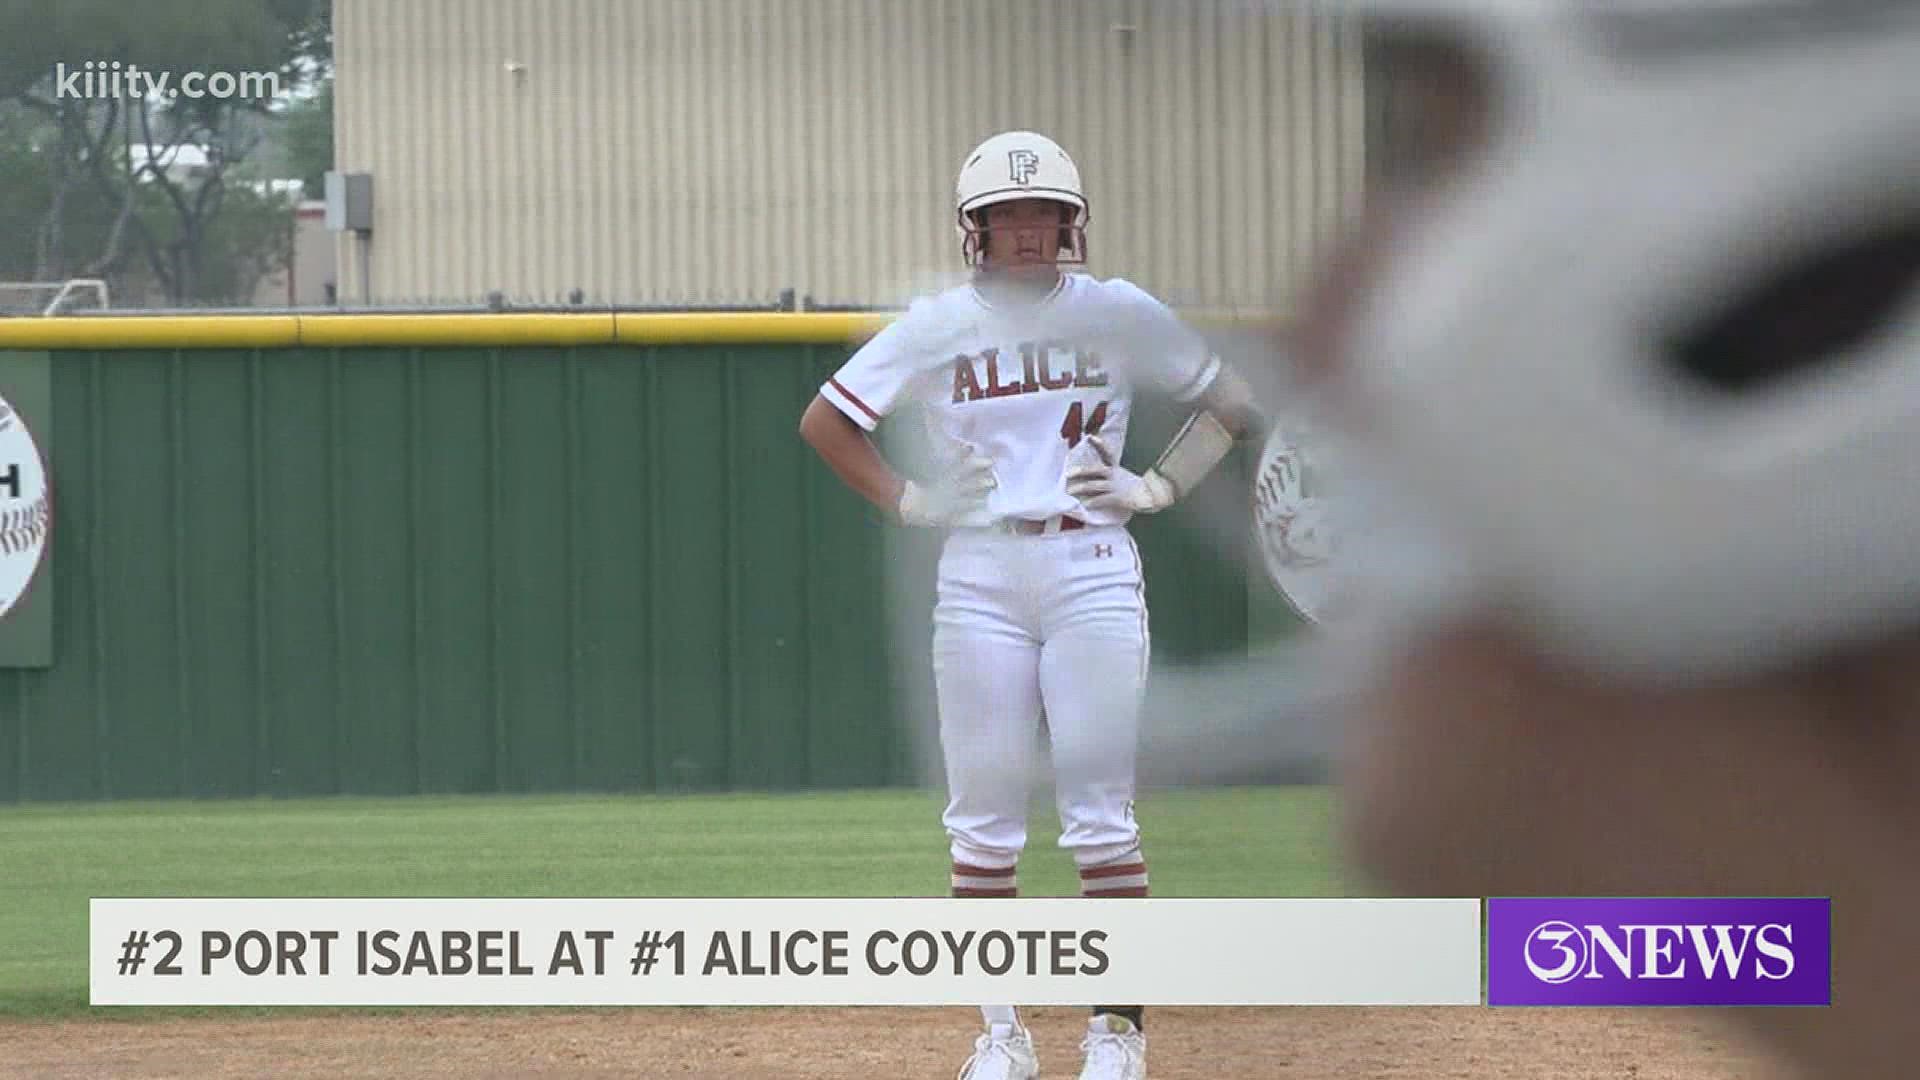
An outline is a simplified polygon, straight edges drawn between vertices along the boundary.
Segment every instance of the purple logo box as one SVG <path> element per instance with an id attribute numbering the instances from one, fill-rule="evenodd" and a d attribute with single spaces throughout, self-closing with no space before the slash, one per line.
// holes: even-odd
<path id="1" fill-rule="evenodd" d="M 1492 898 L 1487 909 L 1487 1002 L 1492 1006 L 1831 1006 L 1831 900 L 1827 898 Z"/>

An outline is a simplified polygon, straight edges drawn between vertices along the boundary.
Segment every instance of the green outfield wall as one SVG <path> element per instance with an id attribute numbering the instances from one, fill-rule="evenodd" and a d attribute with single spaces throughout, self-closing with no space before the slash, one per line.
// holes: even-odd
<path id="1" fill-rule="evenodd" d="M 894 655 L 884 613 L 888 530 L 818 462 L 794 433 L 800 410 L 868 324 L 847 316 L 643 316 L 631 322 L 605 316 L 14 320 L 0 325 L 0 369 L 44 367 L 50 392 L 37 418 L 56 506 L 49 550 L 40 570 L 50 648 L 0 655 L 0 801 L 461 792 L 760 790 L 897 784 L 923 775 L 901 697 L 928 691 Z M 1205 554 L 1206 542 L 1175 514 L 1136 526 L 1149 568 L 1155 656 L 1175 658 L 1243 647 L 1249 622 L 1246 582 Z M 1195 496 L 1233 505 L 1248 473 L 1243 454 Z M 1129 458 L 1156 450 L 1175 418 L 1147 409 Z"/>

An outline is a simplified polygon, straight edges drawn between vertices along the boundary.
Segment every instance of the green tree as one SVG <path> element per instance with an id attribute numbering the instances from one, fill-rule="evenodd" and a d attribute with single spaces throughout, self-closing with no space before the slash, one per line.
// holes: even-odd
<path id="1" fill-rule="evenodd" d="M 282 132 L 289 175 L 301 181 L 309 197 L 320 197 L 324 186 L 324 173 L 333 168 L 334 158 L 333 126 L 333 80 L 330 74 L 323 78 L 316 94 L 290 105 L 286 110 Z"/>
<path id="2" fill-rule="evenodd" d="M 0 279 L 50 280 L 76 276 L 103 276 L 116 267 L 114 230 L 117 206 L 84 182 L 70 154 L 64 152 L 61 129 L 15 103 L 0 102 L 0 217 Z"/>
<path id="3" fill-rule="evenodd" d="M 195 299 L 203 302 L 237 305 L 247 303 L 260 279 L 286 267 L 292 255 L 294 218 L 291 204 L 285 196 L 264 193 L 244 184 L 227 188 L 217 214 L 210 217 L 200 240 L 201 269 Z"/>
<path id="4" fill-rule="evenodd" d="M 115 0 L 16 0 L 0 8 L 0 106 L 17 116 L 13 129 L 0 130 L 2 169 L 40 171 L 47 179 L 35 187 L 38 221 L 21 236 L 31 236 L 33 277 L 51 278 L 123 271 L 136 254 L 172 303 L 225 299 L 234 295 L 233 275 L 252 263 L 214 266 L 214 259 L 232 261 L 238 248 L 270 251 L 287 230 L 280 223 L 252 241 L 240 240 L 220 216 L 231 206 L 243 222 L 270 198 L 235 184 L 250 153 L 259 145 L 271 100 L 126 94 L 116 97 L 77 97 L 75 73 L 89 63 L 118 62 L 121 71 L 168 72 L 176 80 L 188 72 L 274 72 L 284 93 L 307 83 L 331 55 L 329 12 L 324 0 L 151 0 L 134 6 Z M 202 154 L 205 166 L 189 172 L 170 167 Z"/>

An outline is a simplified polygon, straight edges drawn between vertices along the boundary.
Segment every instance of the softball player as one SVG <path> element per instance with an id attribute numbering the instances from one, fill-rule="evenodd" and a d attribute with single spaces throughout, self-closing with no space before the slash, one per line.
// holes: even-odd
<path id="1" fill-rule="evenodd" d="M 1145 897 L 1149 878 L 1133 811 L 1138 713 L 1150 653 L 1140 554 L 1125 527 L 1132 514 L 1163 511 L 1202 480 L 1228 452 L 1249 418 L 1247 389 L 1165 305 L 1127 281 L 1062 268 L 1085 264 L 1088 205 L 1075 164 L 1053 140 L 1018 130 L 990 137 L 967 157 L 956 184 L 956 226 L 971 282 L 920 300 L 859 350 L 821 389 L 802 419 L 801 434 L 848 485 L 908 526 L 950 528 L 939 563 L 933 642 L 941 741 L 949 793 L 944 822 L 950 841 L 954 897 L 1014 897 L 1042 715 L 1050 740 L 1063 847 L 1074 853 L 1086 897 Z M 1143 1080 L 1146 1044 L 1139 1007 L 1097 1006 L 1083 1042 L 1083 1080 Z M 1013 1006 L 985 1006 L 985 1027 L 960 1075 L 966 1080 L 1026 1080 L 1039 1073 L 1033 1043 Z M 1153 468 L 1139 475 L 1121 466 L 1134 394 L 1142 389 L 1168 394 L 1196 409 Z M 923 406 L 942 473 L 925 484 L 899 478 L 868 437 L 882 419 L 910 401 Z"/>

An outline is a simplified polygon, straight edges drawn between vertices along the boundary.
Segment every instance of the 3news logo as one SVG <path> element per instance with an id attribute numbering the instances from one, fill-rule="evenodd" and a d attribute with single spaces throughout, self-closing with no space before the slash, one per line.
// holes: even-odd
<path id="1" fill-rule="evenodd" d="M 1831 901 L 1826 898 L 1494 898 L 1487 902 L 1487 1001 L 1494 1006 L 1825 1006 L 1831 1004 Z"/>
<path id="2" fill-rule="evenodd" d="M 1722 977 L 1735 980 L 1749 975 L 1757 979 L 1783 980 L 1790 977 L 1797 962 L 1792 948 L 1793 926 L 1775 922 L 1761 924 L 1576 926 L 1557 920 L 1540 924 L 1527 936 L 1524 960 L 1533 977 L 1555 986 L 1578 978 L 1597 979 L 1613 975 L 1625 978 L 1686 978 L 1692 969 L 1707 979 Z"/>

